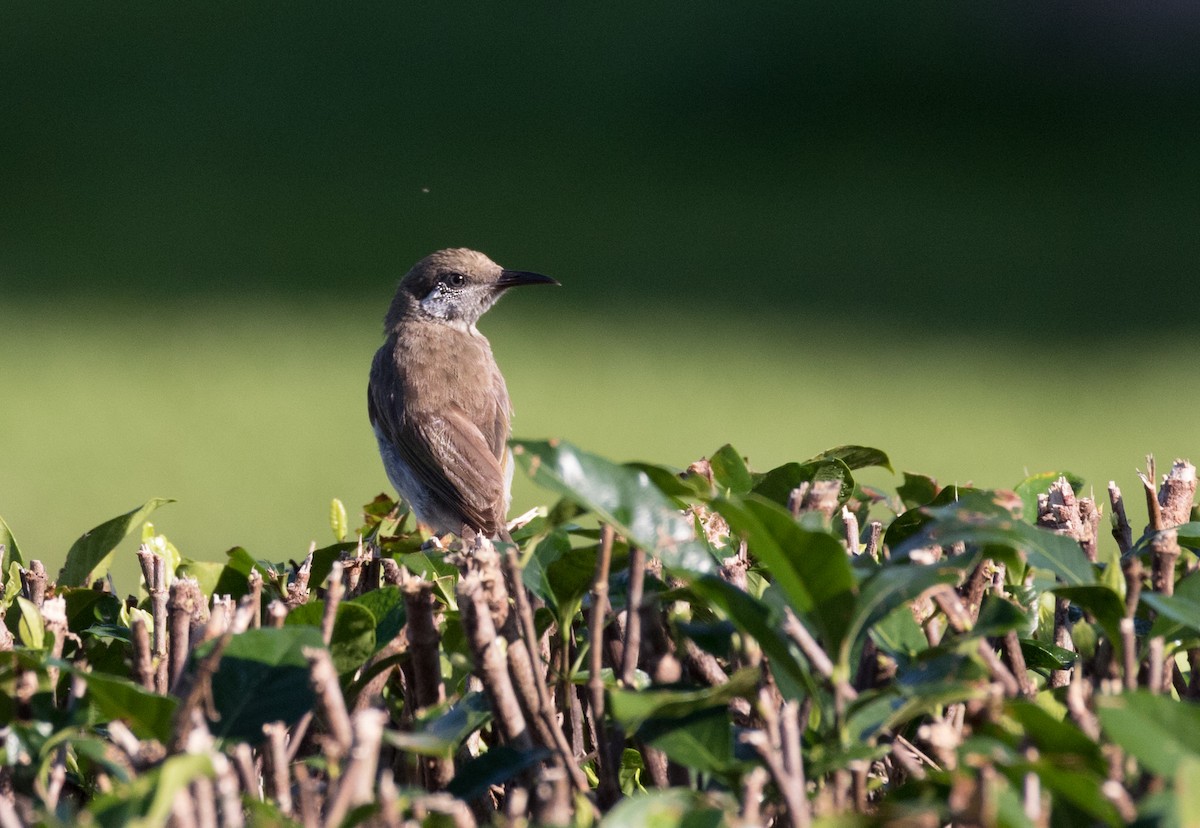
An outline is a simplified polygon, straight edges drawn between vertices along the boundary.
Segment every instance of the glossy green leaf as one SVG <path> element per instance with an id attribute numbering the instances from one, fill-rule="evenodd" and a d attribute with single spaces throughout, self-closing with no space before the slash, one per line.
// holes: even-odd
<path id="1" fill-rule="evenodd" d="M 903 606 L 893 610 L 870 628 L 870 634 L 881 651 L 899 660 L 910 660 L 929 646 L 925 632 L 917 623 L 909 607 Z"/>
<path id="2" fill-rule="evenodd" d="M 164 743 L 170 740 L 174 715 L 179 701 L 174 697 L 158 695 L 127 679 L 115 676 L 75 670 L 77 674 L 85 677 L 88 696 L 105 721 L 118 720 L 124 721 L 138 738 L 152 738 Z"/>
<path id="3" fill-rule="evenodd" d="M 637 730 L 648 718 L 681 718 L 703 709 L 727 704 L 731 699 L 740 696 L 749 696 L 757 688 L 758 670 L 747 668 L 737 672 L 721 685 L 693 690 L 660 689 L 636 690 L 616 688 L 610 689 L 610 705 L 613 717 L 629 732 Z"/>
<path id="4" fill-rule="evenodd" d="M 733 499 L 719 498 L 713 501 L 713 508 L 724 517 L 733 531 L 747 540 L 750 554 L 764 565 L 771 580 L 778 585 L 795 611 L 811 618 L 828 646 L 836 647 L 840 643 L 853 611 L 853 594 L 857 584 L 845 547 L 829 532 L 806 529 L 797 523 L 788 511 L 770 501 L 754 496 Z"/>
<path id="5" fill-rule="evenodd" d="M 517 776 L 546 757 L 549 753 L 543 749 L 520 750 L 504 745 L 490 749 L 485 753 L 462 764 L 447 787 L 447 791 L 455 797 L 469 801 L 481 796 L 493 785 L 502 784 Z"/>
<path id="6" fill-rule="evenodd" d="M 340 676 L 355 671 L 376 651 L 376 617 L 366 605 L 352 602 L 343 602 L 338 605 L 329 648 L 334 666 Z M 286 618 L 285 627 L 307 626 L 317 628 L 319 636 L 325 605 L 325 601 L 310 601 L 293 609 Z"/>
<path id="7" fill-rule="evenodd" d="M 1001 636 L 1012 630 L 1023 630 L 1027 625 L 1027 619 L 1023 610 L 1011 601 L 987 593 L 983 599 L 976 621 L 971 631 L 972 635 L 979 636 L 996 637 Z"/>
<path id="8" fill-rule="evenodd" d="M 24 566 L 25 562 L 16 539 L 7 523 L 0 516 L 0 545 L 4 546 L 3 553 L 0 557 L 0 572 L 6 572 L 12 562 Z"/>
<path id="9" fill-rule="evenodd" d="M 769 657 L 771 670 L 785 698 L 794 699 L 817 693 L 817 684 L 812 676 L 793 655 L 788 641 L 771 619 L 772 613 L 764 603 L 716 576 L 705 576 L 692 582 L 688 589 L 723 612 L 736 627 L 753 638 Z"/>
<path id="10" fill-rule="evenodd" d="M 850 661 L 853 648 L 865 630 L 897 608 L 916 598 L 927 589 L 938 584 L 954 584 L 962 576 L 962 569 L 953 562 L 944 562 L 925 566 L 907 565 L 893 565 L 880 569 L 863 582 L 855 599 L 848 605 L 851 612 L 844 634 L 835 641 L 836 649 L 829 653 L 835 660 L 843 676 L 849 677 Z"/>
<path id="11" fill-rule="evenodd" d="M 310 588 L 323 585 L 327 579 L 332 568 L 333 563 L 341 559 L 344 553 L 356 551 L 358 547 L 358 542 L 342 542 L 318 549 L 313 551 L 313 559 L 309 579 Z"/>
<path id="12" fill-rule="evenodd" d="M 896 490 L 906 508 L 911 509 L 929 504 L 936 498 L 941 489 L 932 477 L 903 471 L 903 482 Z"/>
<path id="13" fill-rule="evenodd" d="M 696 573 L 710 572 L 716 568 L 715 558 L 701 541 L 697 540 L 691 519 L 679 511 L 668 497 L 654 485 L 644 472 L 618 465 L 560 441 L 512 441 L 513 451 L 517 461 L 538 485 L 571 499 L 594 512 L 603 521 L 612 525 L 616 531 L 657 557 L 669 568 Z"/>
<path id="14" fill-rule="evenodd" d="M 241 592 L 228 591 L 221 591 L 220 586 L 222 578 L 228 568 L 226 564 L 215 561 L 199 561 L 183 558 L 175 574 L 180 577 L 189 577 L 196 580 L 203 595 L 207 596 L 228 594 L 236 600 L 246 594 L 248 583 L 243 580 Z"/>
<path id="15" fill-rule="evenodd" d="M 721 774 L 732 773 L 737 764 L 734 760 L 734 729 L 727 704 L 702 709 L 680 716 L 654 717 L 645 721 L 637 732 L 638 738 L 647 744 L 664 752 L 672 761 L 701 772 Z"/>
<path id="16" fill-rule="evenodd" d="M 153 498 L 140 507 L 103 523 L 80 537 L 71 547 L 57 579 L 59 584 L 65 586 L 87 586 L 93 575 L 104 569 L 115 547 L 132 531 L 160 506 L 175 501 L 171 499 Z"/>
<path id="17" fill-rule="evenodd" d="M 802 484 L 817 481 L 836 481 L 840 484 L 839 501 L 845 501 L 853 493 L 855 482 L 852 470 L 841 459 L 831 458 L 800 463 L 787 463 L 754 478 L 753 493 L 781 506 L 787 506 L 790 498 L 791 492 Z"/>
<path id="18" fill-rule="evenodd" d="M 679 471 L 666 466 L 642 462 L 631 462 L 622 465 L 636 472 L 642 472 L 649 476 L 653 484 L 665 494 L 671 497 L 684 500 L 711 494 L 711 488 L 707 480 L 694 473 L 683 474 Z"/>
<path id="19" fill-rule="evenodd" d="M 857 469 L 871 467 L 880 467 L 893 471 L 888 455 L 881 450 L 869 447 L 854 445 L 845 445 L 826 450 L 814 457 L 808 462 L 818 462 L 836 460 L 841 462 L 851 469 Z"/>
<path id="20" fill-rule="evenodd" d="M 65 603 L 69 629 L 77 634 L 98 624 L 114 624 L 118 622 L 122 605 L 120 600 L 115 595 L 86 588 L 59 589 L 59 597 L 65 598 Z"/>
<path id="21" fill-rule="evenodd" d="M 726 444 L 716 451 L 709 460 L 715 484 L 719 489 L 736 494 L 744 494 L 749 492 L 753 484 L 751 474 L 744 459 L 730 444 Z"/>
<path id="22" fill-rule="evenodd" d="M 20 616 L 17 627 L 18 637 L 23 645 L 32 649 L 40 650 L 47 646 L 45 624 L 40 610 L 37 605 L 23 597 L 17 595 L 16 603 L 20 611 Z"/>
<path id="23" fill-rule="evenodd" d="M 1192 572 L 1174 584 L 1174 593 L 1170 596 L 1145 590 L 1140 594 L 1141 602 L 1152 609 L 1157 614 L 1151 635 L 1175 636 L 1184 630 L 1200 635 L 1200 572 Z"/>
<path id="24" fill-rule="evenodd" d="M 1034 639 L 1022 638 L 1020 642 L 1022 653 L 1028 668 L 1047 672 L 1057 670 L 1069 669 L 1078 658 L 1078 654 L 1072 651 Z"/>
<path id="25" fill-rule="evenodd" d="M 491 720 L 492 716 L 486 696 L 479 692 L 471 692 L 454 705 L 447 705 L 425 712 L 409 731 L 384 730 L 384 736 L 387 743 L 404 751 L 428 756 L 451 757 L 467 737 Z"/>
<path id="26" fill-rule="evenodd" d="M 1139 690 L 1115 695 L 1096 697 L 1097 712 L 1104 730 L 1112 740 L 1136 758 L 1142 765 L 1153 773 L 1170 776 L 1183 759 L 1200 757 L 1200 706 L 1188 701 L 1176 701 L 1170 697 Z"/>
<path id="27" fill-rule="evenodd" d="M 1121 639 L 1119 625 L 1125 614 L 1124 601 L 1110 587 L 1099 584 L 1075 586 L 1055 586 L 1050 591 L 1056 595 L 1066 598 L 1091 614 L 1103 628 L 1110 641 L 1119 648 Z"/>
<path id="28" fill-rule="evenodd" d="M 303 653 L 304 647 L 322 648 L 323 644 L 319 630 L 309 626 L 286 626 L 282 628 L 251 629 L 234 636 L 225 650 L 212 682 L 212 699 L 219 718 L 209 723 L 214 735 L 257 743 L 263 739 L 262 725 L 275 720 L 293 724 L 312 708 L 315 698 L 310 685 L 308 664 Z M 203 645 L 197 649 L 196 658 L 202 658 L 210 645 Z"/>
<path id="29" fill-rule="evenodd" d="M 1200 522 L 1192 521 L 1176 527 L 1178 544 L 1200 552 Z"/>
<path id="30" fill-rule="evenodd" d="M 406 621 L 406 606 L 403 592 L 396 586 L 387 585 L 367 592 L 350 600 L 346 603 L 364 607 L 371 612 L 375 620 L 374 652 L 377 652 L 389 643 L 399 634 Z M 335 638 L 337 633 L 337 619 L 335 619 Z"/>

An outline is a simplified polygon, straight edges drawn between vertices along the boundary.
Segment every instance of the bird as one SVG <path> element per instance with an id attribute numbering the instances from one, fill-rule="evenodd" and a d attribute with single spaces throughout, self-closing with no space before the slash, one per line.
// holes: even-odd
<path id="1" fill-rule="evenodd" d="M 400 281 L 384 320 L 385 341 L 373 356 L 368 385 L 368 411 L 387 477 L 420 523 L 439 536 L 477 532 L 491 538 L 507 539 L 506 523 L 512 476 L 512 460 L 506 443 L 510 435 L 511 404 L 505 380 L 494 359 L 489 341 L 475 326 L 481 317 L 511 287 L 541 284 L 558 285 L 557 280 L 538 273 L 504 269 L 482 253 L 464 248 L 438 250 L 417 262 Z"/>

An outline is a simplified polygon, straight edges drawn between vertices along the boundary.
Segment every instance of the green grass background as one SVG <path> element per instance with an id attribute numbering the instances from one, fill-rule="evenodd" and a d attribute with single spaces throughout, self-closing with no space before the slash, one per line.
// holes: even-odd
<path id="1" fill-rule="evenodd" d="M 1196 384 L 1184 381 L 1193 362 L 1169 342 L 1117 341 L 1105 348 L 1059 343 L 1057 348 L 1018 346 L 1004 340 L 936 337 L 900 349 L 886 332 L 784 320 L 691 317 L 614 319 L 604 314 L 562 315 L 555 310 L 570 294 L 570 283 L 560 290 L 532 290 L 504 301 L 484 320 L 516 403 L 515 434 L 561 437 L 618 460 L 642 459 L 682 466 L 729 441 L 760 470 L 850 441 L 882 447 L 900 469 L 930 473 L 941 481 L 1012 487 L 1028 473 L 1066 468 L 1084 476 L 1102 494 L 1108 478 L 1136 493 L 1135 471 L 1150 450 L 1163 462 L 1196 450 Z M 16 370 L 6 372 L 0 422 L 2 512 L 27 554 L 55 566 L 79 533 L 154 496 L 176 497 L 153 520 L 189 557 L 216 559 L 235 543 L 274 561 L 302 557 L 310 541 L 329 542 L 328 501 L 339 496 L 351 510 L 387 488 L 364 411 L 365 379 L 387 293 L 382 285 L 377 302 L 225 306 L 135 306 L 98 315 L 93 307 L 65 306 L 52 315 L 20 308 L 0 314 L 0 345 Z M 518 475 L 514 511 L 547 501 Z M 870 482 L 888 487 L 900 479 L 880 470 L 863 473 Z M 135 572 L 129 551 L 119 573 Z"/>
<path id="2" fill-rule="evenodd" d="M 549 273 L 564 287 L 512 295 L 483 321 L 513 392 L 518 436 L 561 436 L 606 456 L 682 465 L 731 441 L 761 470 L 852 441 L 883 447 L 900 468 L 987 486 L 1013 485 L 1028 472 L 1070 468 L 1102 489 L 1110 476 L 1129 489 L 1148 450 L 1165 463 L 1200 444 L 1191 311 L 1200 301 L 1200 143 L 1200 76 L 1194 58 L 1200 15 L 1187 3 L 1132 9 L 1115 4 L 881 6 L 871 2 L 609 3 L 598 6 L 273 2 L 89 5 L 50 1 L 0 6 L 0 478 L 0 509 L 27 553 L 56 566 L 77 534 L 156 495 L 178 498 L 154 520 L 189 556 L 213 558 L 238 543 L 264 558 L 286 559 L 327 538 L 328 500 L 338 496 L 352 509 L 386 487 L 364 411 L 365 374 L 394 283 L 413 261 L 439 246 L 476 246 L 507 266 Z M 518 479 L 516 510 L 542 499 Z"/>

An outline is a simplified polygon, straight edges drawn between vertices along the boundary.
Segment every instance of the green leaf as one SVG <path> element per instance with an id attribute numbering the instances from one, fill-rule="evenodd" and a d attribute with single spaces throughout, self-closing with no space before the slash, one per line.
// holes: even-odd
<path id="1" fill-rule="evenodd" d="M 0 573 L 8 570 L 11 563 L 17 563 L 24 566 L 25 562 L 16 539 L 7 523 L 0 516 L 0 545 L 4 546 L 3 553 L 0 557 Z"/>
<path id="2" fill-rule="evenodd" d="M 248 583 L 243 578 L 241 591 L 219 589 L 220 585 L 228 570 L 228 565 L 217 561 L 200 561 L 184 558 L 175 572 L 176 576 L 192 578 L 196 580 L 203 595 L 207 596 L 228 594 L 236 600 L 245 595 L 248 590 Z"/>
<path id="3" fill-rule="evenodd" d="M 124 678 L 92 672 L 84 672 L 72 667 L 72 672 L 85 678 L 89 698 L 106 721 L 119 720 L 126 722 L 134 734 L 142 739 L 153 738 L 165 743 L 170 740 L 174 715 L 178 704 L 177 698 L 155 694 Z"/>
<path id="4" fill-rule="evenodd" d="M 503 783 L 513 778 L 546 757 L 549 752 L 543 749 L 520 750 L 504 745 L 492 748 L 480 756 L 467 762 L 459 767 L 455 776 L 447 786 L 447 791 L 455 797 L 469 801 L 481 796 L 493 785 Z"/>
<path id="5" fill-rule="evenodd" d="M 1200 551 L 1200 522 L 1193 521 L 1176 527 L 1178 543 L 1194 550 Z"/>
<path id="6" fill-rule="evenodd" d="M 562 495 L 591 510 L 603 521 L 612 525 L 617 532 L 662 560 L 668 568 L 697 573 L 712 572 L 716 565 L 715 558 L 703 543 L 696 539 L 693 522 L 678 510 L 670 499 L 652 483 L 648 474 L 612 462 L 580 450 L 568 443 L 556 441 L 512 441 L 512 448 L 517 461 L 538 485 Z"/>
<path id="7" fill-rule="evenodd" d="M 819 462 L 833 460 L 837 460 L 843 463 L 850 469 L 857 469 L 869 467 L 881 467 L 894 472 L 887 454 L 879 449 L 855 445 L 845 445 L 826 450 L 808 462 Z"/>
<path id="8" fill-rule="evenodd" d="M 1193 757 L 1185 757 L 1180 763 L 1175 772 L 1175 796 L 1178 824 L 1182 826 L 1195 826 L 1200 825 L 1200 759 Z"/>
<path id="9" fill-rule="evenodd" d="M 1010 600 L 987 594 L 983 599 L 977 620 L 971 630 L 973 636 L 997 637 L 1005 634 L 1011 630 L 1022 630 L 1028 626 L 1027 618 L 1023 610 Z"/>
<path id="10" fill-rule="evenodd" d="M 753 493 L 781 506 L 787 506 L 792 491 L 805 482 L 837 480 L 840 484 L 839 501 L 845 501 L 853 492 L 855 483 L 851 468 L 838 458 L 831 458 L 810 461 L 802 464 L 793 462 L 785 464 L 755 477 Z"/>
<path id="11" fill-rule="evenodd" d="M 693 690 L 656 689 L 644 690 L 631 690 L 616 688 L 610 689 L 610 704 L 613 717 L 628 731 L 635 731 L 649 718 L 681 718 L 703 709 L 725 705 L 736 696 L 748 697 L 757 687 L 758 671 L 752 668 L 746 668 L 735 673 L 727 682 L 716 686 Z"/>
<path id="12" fill-rule="evenodd" d="M 274 721 L 282 721 L 289 725 L 293 724 L 312 708 L 315 698 L 310 685 L 308 664 L 302 652 L 304 647 L 323 648 L 320 630 L 307 626 L 286 626 L 282 628 L 251 629 L 232 637 L 212 681 L 212 698 L 219 718 L 209 723 L 215 736 L 257 742 L 263 740 L 262 725 Z M 203 658 L 212 643 L 197 648 L 196 657 Z"/>
<path id="13" fill-rule="evenodd" d="M 118 622 L 122 605 L 120 599 L 110 593 L 101 592 L 88 588 L 60 589 L 58 594 L 65 599 L 68 626 L 71 631 L 78 634 L 98 624 L 114 624 Z"/>
<path id="14" fill-rule="evenodd" d="M 735 626 L 755 640 L 769 658 L 770 667 L 784 697 L 791 700 L 815 694 L 819 691 L 815 680 L 793 655 L 787 640 L 771 619 L 772 613 L 765 603 L 715 576 L 705 576 L 692 582 L 688 589 L 722 611 Z"/>
<path id="15" fill-rule="evenodd" d="M 97 797 L 89 804 L 87 810 L 102 828 L 151 828 L 167 824 L 176 795 L 199 777 L 213 777 L 213 767 L 208 754 L 183 754 L 168 758 L 161 765 L 142 774 L 129 783 Z"/>
<path id="16" fill-rule="evenodd" d="M 744 459 L 729 443 L 719 449 L 712 456 L 709 461 L 713 474 L 714 482 L 720 489 L 737 494 L 744 494 L 749 492 L 752 486 L 752 477 Z"/>
<path id="17" fill-rule="evenodd" d="M 404 751 L 429 756 L 451 758 L 464 740 L 493 718 L 485 694 L 473 691 L 453 705 L 444 705 L 426 712 L 413 726 L 411 731 L 384 730 L 384 738 L 387 743 Z"/>
<path id="18" fill-rule="evenodd" d="M 1141 602 L 1158 614 L 1150 635 L 1174 636 L 1180 634 L 1182 628 L 1196 634 L 1200 634 L 1200 572 L 1192 572 L 1175 584 L 1174 594 L 1169 596 L 1147 590 L 1141 593 Z"/>
<path id="19" fill-rule="evenodd" d="M 46 645 L 45 636 L 46 632 L 43 617 L 37 605 L 21 596 L 16 596 L 16 602 L 20 610 L 20 616 L 17 630 L 19 639 L 25 646 L 35 650 L 42 650 Z"/>
<path id="20" fill-rule="evenodd" d="M 1092 765 L 1094 772 L 1102 773 L 1106 770 L 1105 761 L 1099 746 L 1070 721 L 1052 715 L 1042 707 L 1029 701 L 1015 700 L 1006 704 L 1006 711 L 1020 726 L 1024 737 L 1032 742 L 1044 756 L 1061 756 L 1065 762 L 1076 764 L 1084 760 Z"/>
<path id="21" fill-rule="evenodd" d="M 1020 643 L 1023 656 L 1029 669 L 1048 671 L 1069 669 L 1078 658 L 1078 654 L 1072 651 L 1034 639 L 1022 638 Z"/>
<path id="22" fill-rule="evenodd" d="M 909 565 L 892 565 L 879 569 L 864 581 L 857 596 L 850 604 L 851 616 L 844 635 L 835 642 L 839 646 L 829 655 L 834 656 L 842 676 L 848 678 L 852 651 L 863 631 L 902 605 L 916 598 L 927 589 L 938 584 L 956 584 L 963 571 L 954 561 L 945 561 L 925 566 Z"/>
<path id="23" fill-rule="evenodd" d="M 358 542 L 350 542 L 336 543 L 320 549 L 314 550 L 309 582 L 311 586 L 323 585 L 331 571 L 333 563 L 341 559 L 343 553 L 358 550 Z"/>
<path id="24" fill-rule="evenodd" d="M 646 720 L 639 729 L 637 735 L 642 741 L 662 751 L 673 761 L 701 772 L 721 774 L 733 773 L 737 765 L 734 759 L 733 726 L 727 704 L 700 709 L 682 716 L 654 717 Z"/>
<path id="25" fill-rule="evenodd" d="M 726 823 L 725 813 L 711 805 L 701 793 L 683 788 L 650 791 L 630 796 L 618 802 L 600 822 L 600 828 L 716 828 Z"/>
<path id="26" fill-rule="evenodd" d="M 845 548 L 840 541 L 828 532 L 810 530 L 799 525 L 787 510 L 767 500 L 753 496 L 733 499 L 718 498 L 711 504 L 727 521 L 732 530 L 747 540 L 750 553 L 763 564 L 772 580 L 783 591 L 794 610 L 811 618 L 827 645 L 837 647 L 849 622 L 857 583 Z"/>
<path id="27" fill-rule="evenodd" d="M 654 485 L 669 497 L 683 500 L 700 496 L 710 496 L 711 490 L 707 480 L 698 475 L 690 473 L 682 476 L 680 471 L 666 466 L 640 462 L 631 462 L 622 465 L 636 472 L 643 472 L 648 475 Z"/>
<path id="28" fill-rule="evenodd" d="M 105 568 L 108 560 L 116 546 L 135 528 L 160 506 L 175 501 L 171 499 L 153 498 L 143 505 L 127 513 L 107 521 L 81 536 L 68 551 L 64 565 L 58 576 L 58 583 L 63 586 L 87 586 L 93 574 Z"/>
<path id="29" fill-rule="evenodd" d="M 371 612 L 376 622 L 374 652 L 385 646 L 398 635 L 406 620 L 406 606 L 403 592 L 397 587 L 389 585 L 364 593 L 346 603 L 362 606 Z M 335 619 L 335 638 L 337 634 L 337 619 Z"/>
<path id="30" fill-rule="evenodd" d="M 330 511 L 330 525 L 336 542 L 342 542 L 346 541 L 348 533 L 348 519 L 346 509 L 343 503 L 337 498 L 333 498 L 331 502 Z"/>
<path id="31" fill-rule="evenodd" d="M 1100 584 L 1075 586 L 1056 586 L 1048 590 L 1054 594 L 1066 598 L 1092 614 L 1104 630 L 1109 639 L 1117 649 L 1121 647 L 1120 621 L 1125 615 L 1124 601 L 1109 587 Z"/>
<path id="32" fill-rule="evenodd" d="M 932 477 L 906 472 L 902 472 L 904 481 L 896 490 L 906 508 L 911 509 L 929 504 L 935 499 L 941 490 L 936 481 Z"/>
<path id="33" fill-rule="evenodd" d="M 523 580 L 533 591 L 553 606 L 560 624 L 566 625 L 578 609 L 583 597 L 591 588 L 594 577 L 598 547 L 595 545 L 573 549 L 567 532 L 556 528 L 536 545 L 523 572 Z"/>
<path id="34" fill-rule="evenodd" d="M 341 676 L 355 671 L 376 651 L 376 617 L 365 605 L 353 602 L 341 602 L 337 608 L 329 649 L 335 669 Z M 311 601 L 293 609 L 286 618 L 285 628 L 305 625 L 317 628 L 319 636 L 325 605 L 325 601 Z"/>
<path id="35" fill-rule="evenodd" d="M 1167 776 L 1172 776 L 1180 763 L 1187 759 L 1200 757 L 1200 707 L 1190 702 L 1174 700 L 1170 697 L 1139 690 L 1115 695 L 1097 697 L 1097 713 L 1105 731 L 1113 741 L 1133 756 L 1152 773 Z"/>

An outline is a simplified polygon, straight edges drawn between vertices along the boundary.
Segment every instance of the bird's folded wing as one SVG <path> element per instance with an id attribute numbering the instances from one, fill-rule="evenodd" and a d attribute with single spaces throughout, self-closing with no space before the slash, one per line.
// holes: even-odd
<path id="1" fill-rule="evenodd" d="M 371 418 L 382 430 L 412 471 L 439 500 L 457 510 L 472 528 L 491 534 L 503 526 L 506 508 L 504 468 L 492 451 L 479 426 L 455 406 L 448 406 L 415 422 L 413 418 L 404 418 L 398 421 L 393 412 L 378 405 L 379 400 L 371 399 Z"/>

